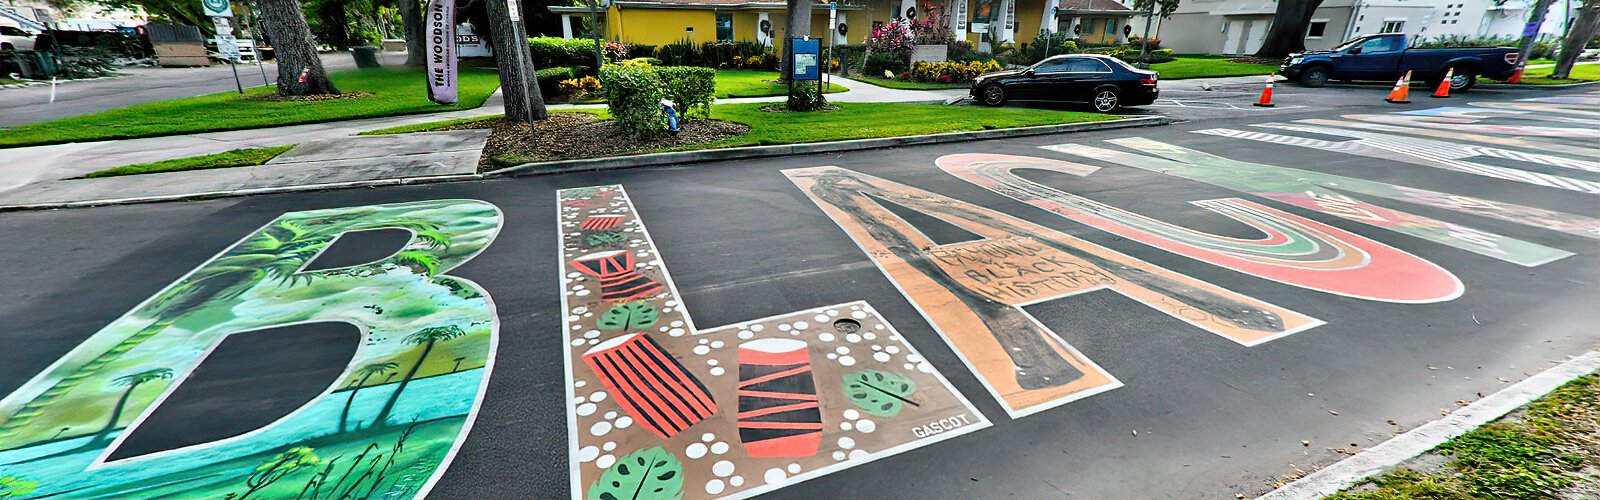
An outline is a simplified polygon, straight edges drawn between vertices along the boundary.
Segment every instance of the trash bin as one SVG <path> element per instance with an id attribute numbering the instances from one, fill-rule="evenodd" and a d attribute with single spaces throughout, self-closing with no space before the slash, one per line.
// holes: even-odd
<path id="1" fill-rule="evenodd" d="M 357 68 L 380 68 L 381 64 L 378 57 L 379 47 L 369 46 L 358 46 L 351 49 Z"/>
<path id="2" fill-rule="evenodd" d="M 53 57 L 48 52 L 30 51 L 14 51 L 21 75 L 25 78 L 40 80 L 48 79 L 57 74 L 57 68 Z"/>

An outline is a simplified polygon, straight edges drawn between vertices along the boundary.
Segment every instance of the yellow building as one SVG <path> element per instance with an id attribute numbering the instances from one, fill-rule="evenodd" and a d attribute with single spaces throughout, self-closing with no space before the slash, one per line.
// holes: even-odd
<path id="1" fill-rule="evenodd" d="M 966 39 L 980 50 L 991 50 L 996 42 L 1028 44 L 1043 30 L 1076 32 L 1082 44 L 1111 44 L 1125 41 L 1124 28 L 1133 12 L 1114 0 L 842 0 L 834 6 L 820 1 L 813 5 L 810 36 L 839 44 L 861 44 L 874 27 L 898 18 L 924 18 L 929 15 L 942 17 L 958 39 Z M 778 0 L 614 0 L 604 4 L 603 20 L 605 39 L 636 44 L 663 45 L 686 39 L 701 43 L 724 40 L 771 44 L 785 37 L 786 4 Z M 563 36 L 570 38 L 581 34 L 581 19 L 588 15 L 587 7 L 550 7 L 552 12 L 562 16 Z M 835 22 L 828 22 L 831 9 Z"/>

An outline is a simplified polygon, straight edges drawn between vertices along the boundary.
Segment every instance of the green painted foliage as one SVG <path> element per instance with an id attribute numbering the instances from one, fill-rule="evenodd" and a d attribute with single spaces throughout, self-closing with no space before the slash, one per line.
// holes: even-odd
<path id="1" fill-rule="evenodd" d="M 37 487 L 37 481 L 28 480 L 14 476 L 0 476 L 0 499 L 20 498 L 31 494 Z"/>
<path id="2" fill-rule="evenodd" d="M 672 499 L 683 498 L 682 466 L 673 454 L 660 447 L 652 447 L 624 456 L 602 474 L 600 478 L 589 488 L 587 498 L 591 500 Z"/>
<path id="3" fill-rule="evenodd" d="M 656 308 L 648 302 L 636 301 L 615 305 L 600 317 L 597 324 L 601 330 L 610 332 L 649 328 L 656 323 L 658 316 Z"/>
<path id="4" fill-rule="evenodd" d="M 913 380 L 891 372 L 876 370 L 864 370 L 845 374 L 844 379 L 845 392 L 852 402 L 867 413 L 881 417 L 892 417 L 898 414 L 906 403 L 916 404 L 910 398 L 916 391 L 916 385 Z"/>
<path id="5" fill-rule="evenodd" d="M 626 242 L 627 238 L 622 231 L 614 230 L 597 231 L 587 234 L 584 238 L 585 245 L 592 248 L 597 247 L 604 247 L 617 245 Z"/>

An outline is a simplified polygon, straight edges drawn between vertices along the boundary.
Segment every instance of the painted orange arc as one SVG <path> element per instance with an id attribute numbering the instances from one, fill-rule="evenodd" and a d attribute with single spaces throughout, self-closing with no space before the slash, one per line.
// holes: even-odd
<path id="1" fill-rule="evenodd" d="M 1026 180 L 1014 172 L 1020 169 L 1035 169 L 1085 176 L 1097 168 L 1048 158 L 995 154 L 952 154 L 935 160 L 944 171 L 983 188 L 1119 236 L 1231 270 L 1298 287 L 1366 300 L 1401 303 L 1434 303 L 1458 298 L 1465 288 L 1453 273 L 1429 261 L 1393 247 L 1328 225 L 1239 198 L 1197 201 L 1193 204 L 1258 229 L 1264 236 L 1252 240 L 1226 237 L 1178 226 Z"/>

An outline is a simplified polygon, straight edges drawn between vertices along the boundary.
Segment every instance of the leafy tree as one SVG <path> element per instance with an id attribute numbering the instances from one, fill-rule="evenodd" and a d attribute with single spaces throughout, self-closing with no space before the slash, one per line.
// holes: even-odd
<path id="1" fill-rule="evenodd" d="M 260 0 L 267 30 L 272 41 L 278 64 L 277 94 L 281 96 L 298 96 L 336 94 L 340 92 L 327 75 L 318 55 L 310 30 L 299 2 L 288 0 Z"/>
<path id="2" fill-rule="evenodd" d="M 1253 56 L 1260 58 L 1280 59 L 1291 53 L 1305 51 L 1304 39 L 1311 19 L 1323 0 L 1279 0 L 1268 32 L 1261 47 Z"/>
<path id="3" fill-rule="evenodd" d="M 1132 9 L 1136 11 L 1141 11 L 1145 13 L 1145 24 L 1144 31 L 1141 37 L 1141 59 L 1148 55 L 1150 32 L 1150 28 L 1154 18 L 1159 17 L 1163 19 L 1169 18 L 1179 7 L 1180 0 L 1133 0 Z"/>
<path id="4" fill-rule="evenodd" d="M 141 385 L 158 380 L 169 380 L 173 378 L 173 370 L 166 368 L 159 368 L 146 370 L 114 379 L 111 383 L 115 386 L 122 386 L 126 388 L 114 408 L 108 420 L 90 442 L 102 442 L 106 440 L 108 435 L 116 426 L 132 393 Z"/>
<path id="5" fill-rule="evenodd" d="M 423 349 L 416 361 L 394 391 L 379 414 L 374 420 L 374 425 L 386 425 L 387 420 L 395 404 L 404 390 L 413 379 L 431 352 L 437 342 L 447 341 L 467 335 L 460 326 L 452 325 L 424 328 L 407 336 L 405 342 L 414 345 L 422 345 Z"/>
<path id="6" fill-rule="evenodd" d="M 201 3 L 193 0 L 105 0 L 99 3 L 111 8 L 130 9 L 140 9 L 155 18 L 170 22 L 198 26 L 209 32 L 212 24 L 204 14 Z M 69 0 L 61 3 L 76 3 Z"/>
<path id="7" fill-rule="evenodd" d="M 351 384 L 349 395 L 340 416 L 339 425 L 339 433 L 346 432 L 346 423 L 349 412 L 358 391 L 365 386 L 369 379 L 376 375 L 392 373 L 398 368 L 398 364 L 393 362 L 367 364 L 356 371 L 360 378 Z"/>
<path id="8" fill-rule="evenodd" d="M 1571 25 L 1563 41 L 1551 78 L 1558 79 L 1564 79 L 1569 78 L 1572 69 L 1578 57 L 1583 51 L 1590 41 L 1595 40 L 1597 33 L 1600 33 L 1600 0 L 1585 0 L 1580 8 L 1578 16 Z"/>

